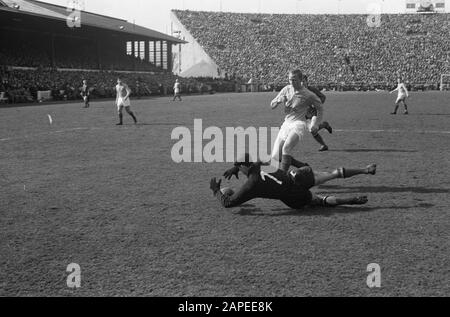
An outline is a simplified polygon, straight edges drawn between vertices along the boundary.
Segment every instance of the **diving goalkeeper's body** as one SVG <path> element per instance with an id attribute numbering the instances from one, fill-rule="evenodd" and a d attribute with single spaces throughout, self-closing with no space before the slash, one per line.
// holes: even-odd
<path id="1" fill-rule="evenodd" d="M 290 167 L 287 173 L 279 169 L 274 173 L 265 173 L 260 169 L 264 164 L 259 162 L 250 164 L 247 158 L 244 163 L 236 163 L 233 168 L 225 172 L 224 177 L 229 180 L 234 176 L 238 177 L 240 171 L 248 177 L 247 182 L 236 192 L 228 188 L 220 189 L 221 181 L 217 182 L 216 178 L 211 179 L 210 187 L 215 197 L 219 200 L 223 207 L 228 208 L 238 207 L 248 201 L 258 198 L 279 200 L 292 209 L 300 209 L 306 206 L 328 206 L 351 205 L 362 205 L 367 203 L 368 199 L 364 196 L 360 197 L 342 198 L 331 196 L 321 196 L 313 194 L 310 189 L 335 179 L 344 178 L 349 178 L 358 175 L 375 175 L 377 166 L 373 164 L 361 169 L 353 169 L 339 168 L 332 172 L 318 172 L 314 170 L 306 164 L 300 164 Z"/>

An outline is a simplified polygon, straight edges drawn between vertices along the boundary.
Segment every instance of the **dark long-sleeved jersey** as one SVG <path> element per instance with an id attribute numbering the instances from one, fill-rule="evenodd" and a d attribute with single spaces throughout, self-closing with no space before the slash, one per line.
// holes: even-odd
<path id="1" fill-rule="evenodd" d="M 314 93 L 321 101 L 323 105 L 324 104 L 326 100 L 326 96 L 318 89 L 314 87 L 310 86 L 308 86 L 307 89 Z"/>
<path id="2" fill-rule="evenodd" d="M 307 89 L 313 93 L 321 100 L 322 104 L 324 104 L 326 100 L 326 97 L 321 91 L 314 87 L 310 86 L 308 86 Z M 317 110 L 314 108 L 310 108 L 307 113 L 306 115 L 306 119 L 310 119 L 314 116 L 317 116 Z"/>
<path id="3" fill-rule="evenodd" d="M 266 173 L 262 171 L 260 165 L 255 164 L 250 167 L 248 174 L 248 181 L 235 193 L 231 196 L 223 195 L 220 190 L 214 193 L 217 198 L 225 208 L 229 208 L 236 207 L 250 200 L 258 198 L 280 200 L 292 209 L 299 209 L 311 203 L 312 195 L 308 188 L 302 188 L 295 184 L 293 179 L 285 172 L 279 170 L 274 173 Z"/>

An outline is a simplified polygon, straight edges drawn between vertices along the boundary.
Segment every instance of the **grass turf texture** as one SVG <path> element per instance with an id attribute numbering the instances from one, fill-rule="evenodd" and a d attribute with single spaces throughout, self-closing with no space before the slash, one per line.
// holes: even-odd
<path id="1" fill-rule="evenodd" d="M 413 93 L 409 102 L 410 116 L 390 116 L 395 96 L 384 93 L 327 93 L 326 118 L 337 131 L 332 135 L 321 132 L 332 151 L 318 153 L 318 146 L 308 134 L 296 150 L 296 158 L 309 162 L 317 170 L 330 170 L 340 166 L 358 167 L 377 162 L 379 170 L 377 176 L 335 181 L 316 190 L 320 193 L 369 196 L 369 204 L 362 207 L 324 209 L 289 210 L 281 202 L 256 200 L 231 210 L 222 209 L 209 191 L 209 178 L 220 176 L 230 164 L 174 164 L 171 159 L 171 130 L 178 126 L 193 127 L 194 118 L 203 118 L 203 126 L 236 127 L 277 127 L 283 122 L 282 109 L 270 111 L 269 103 L 275 94 L 232 94 L 184 97 L 184 103 L 172 103 L 170 98 L 131 101 L 141 124 L 134 126 L 130 117 L 124 113 L 125 127 L 115 127 L 117 116 L 113 102 L 93 102 L 90 109 L 81 109 L 81 104 L 50 105 L 0 108 L 0 295 L 79 296 L 91 295 L 200 296 L 378 296 L 449 295 L 449 194 L 450 120 L 449 93 Z M 67 265 L 74 262 L 81 266 L 82 286 L 76 291 L 66 287 Z M 382 289 L 369 289 L 366 284 L 368 263 L 377 263 L 381 266 Z M 48 113 L 54 124 L 49 124 Z"/>

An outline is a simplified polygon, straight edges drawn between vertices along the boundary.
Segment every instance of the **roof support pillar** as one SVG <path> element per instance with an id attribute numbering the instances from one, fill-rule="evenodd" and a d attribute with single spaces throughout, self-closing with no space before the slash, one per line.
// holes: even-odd
<path id="1" fill-rule="evenodd" d="M 149 48 L 148 41 L 144 40 L 143 45 L 144 43 L 144 58 L 145 62 L 148 62 L 149 58 Z"/>
<path id="2" fill-rule="evenodd" d="M 98 69 L 102 69 L 101 52 L 101 47 L 99 41 L 94 42 L 96 43 L 96 47 L 97 63 L 97 65 Z"/>
<path id="3" fill-rule="evenodd" d="M 161 40 L 160 42 L 159 40 L 160 46 L 160 64 L 162 70 L 164 68 L 163 61 L 163 40 Z"/>
<path id="4" fill-rule="evenodd" d="M 52 32 L 51 34 L 50 45 L 50 50 L 51 64 L 52 68 L 55 68 L 56 66 L 56 62 L 55 45 L 55 36 Z"/>
<path id="5" fill-rule="evenodd" d="M 157 61 L 156 55 L 157 57 L 156 50 L 157 52 L 156 47 L 156 43 L 158 42 L 154 41 L 153 40 L 154 45 L 153 46 L 154 56 L 153 54 L 154 58 L 154 63 L 155 67 L 157 64 L 156 60 Z"/>
<path id="6" fill-rule="evenodd" d="M 173 46 L 171 42 L 168 42 L 167 45 L 167 65 L 168 71 L 172 72 L 173 68 L 173 61 L 172 46 Z"/>

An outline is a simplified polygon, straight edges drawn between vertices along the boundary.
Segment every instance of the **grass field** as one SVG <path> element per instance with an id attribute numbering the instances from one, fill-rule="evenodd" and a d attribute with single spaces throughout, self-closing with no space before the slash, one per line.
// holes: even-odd
<path id="1" fill-rule="evenodd" d="M 140 123 L 135 127 L 126 115 L 124 127 L 117 127 L 114 102 L 94 102 L 91 109 L 82 109 L 80 104 L 48 105 L 0 108 L 0 296 L 87 296 L 341 296 L 450 296 L 450 196 L 449 165 L 450 151 L 450 93 L 412 93 L 409 116 L 389 116 L 395 96 L 384 93 L 328 93 L 326 118 L 336 130 L 333 135 L 321 132 L 332 150 L 319 154 L 317 145 L 309 135 L 297 149 L 296 156 L 319 170 L 378 164 L 378 176 L 336 181 L 315 191 L 343 195 L 368 195 L 370 204 L 360 207 L 293 211 L 276 201 L 255 200 L 242 207 L 229 210 L 222 209 L 209 190 L 210 177 L 220 176 L 229 164 L 174 164 L 171 158 L 171 131 L 178 126 L 193 127 L 194 118 L 203 119 L 204 126 L 235 127 L 278 127 L 283 119 L 281 110 L 269 111 L 269 103 L 275 94 L 232 94 L 185 97 L 184 103 L 172 103 L 168 98 L 132 101 Z M 382 288 L 372 290 L 366 285 L 367 267 L 372 262 L 381 266 Z M 81 266 L 81 289 L 68 289 L 66 268 L 72 262 Z"/>

